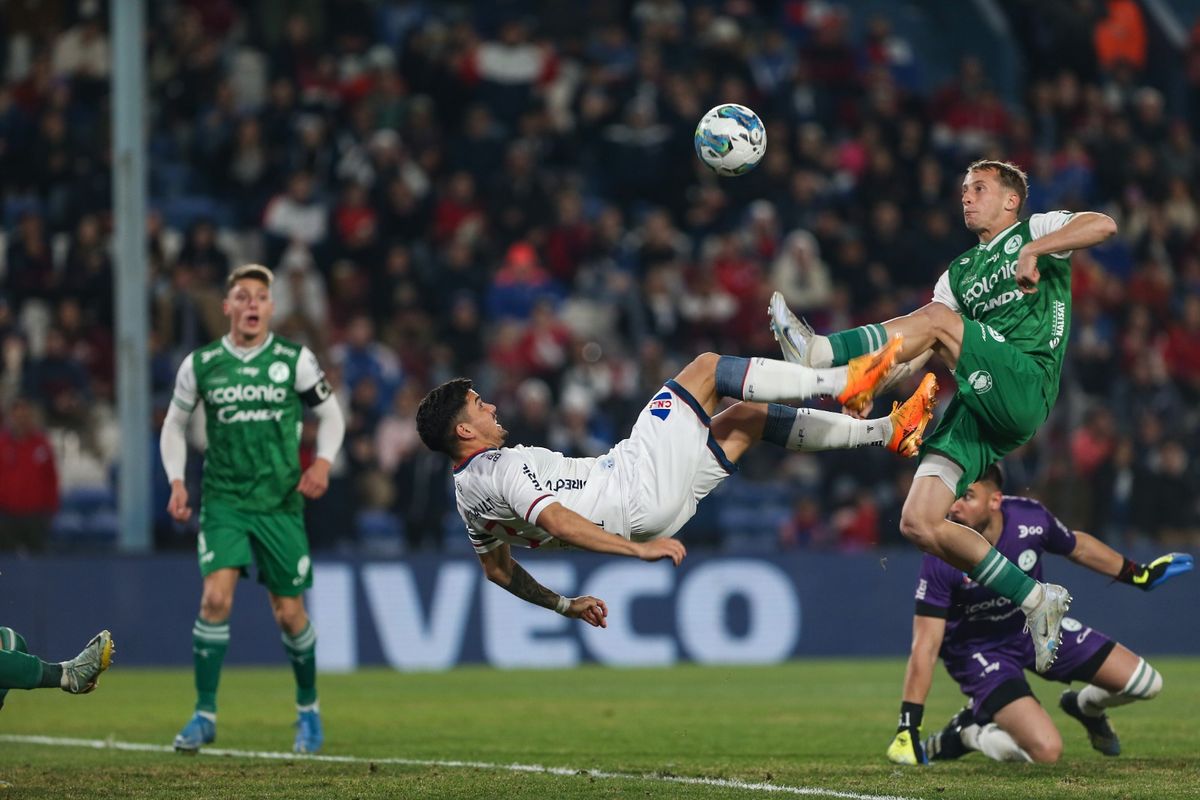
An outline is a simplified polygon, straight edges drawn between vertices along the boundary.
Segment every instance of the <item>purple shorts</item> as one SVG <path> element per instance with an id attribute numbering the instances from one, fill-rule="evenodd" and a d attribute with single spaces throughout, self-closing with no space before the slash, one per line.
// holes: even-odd
<path id="1" fill-rule="evenodd" d="M 967 655 L 945 660 L 946 669 L 959 685 L 974 713 L 976 722 L 984 724 L 1001 708 L 1019 697 L 1032 695 L 1025 678 L 1025 669 L 1034 670 L 1034 653 L 1032 643 L 1027 634 L 1021 634 L 1020 640 L 1008 639 L 995 642 L 985 642 Z M 1062 626 L 1062 641 L 1056 661 L 1041 678 L 1067 683 L 1074 681 L 1090 681 L 1116 643 L 1103 633 L 1084 625 L 1070 617 L 1065 617 Z M 997 692 L 1003 686 L 1005 691 Z"/>

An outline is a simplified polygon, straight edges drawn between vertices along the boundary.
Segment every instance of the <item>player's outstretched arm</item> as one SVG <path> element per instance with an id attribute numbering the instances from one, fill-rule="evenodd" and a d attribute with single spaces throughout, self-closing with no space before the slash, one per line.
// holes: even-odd
<path id="1" fill-rule="evenodd" d="M 628 556 L 650 561 L 668 558 L 677 566 L 686 555 L 686 549 L 678 540 L 667 538 L 653 540 L 646 542 L 635 542 L 607 532 L 582 516 L 555 501 L 538 516 L 537 525 L 558 539 L 575 547 L 600 553 Z"/>
<path id="2" fill-rule="evenodd" d="M 920 729 L 923 717 L 924 704 L 932 684 L 934 670 L 945 631 L 945 619 L 918 614 L 913 617 L 913 638 L 905 675 L 902 702 L 896 733 L 886 752 L 888 759 L 894 763 L 912 765 L 929 763 L 921 743 Z"/>
<path id="3" fill-rule="evenodd" d="M 556 593 L 537 582 L 511 555 L 511 548 L 506 544 L 494 550 L 478 556 L 489 580 L 523 600 L 554 611 L 570 618 L 580 619 L 595 627 L 606 627 L 607 606 L 598 598 L 587 596 L 571 598 Z"/>
<path id="4" fill-rule="evenodd" d="M 1098 212 L 1080 212 L 1075 214 L 1063 227 L 1029 242 L 1020 250 L 1015 278 L 1019 289 L 1024 293 L 1035 293 L 1040 276 L 1036 261 L 1039 256 L 1076 250 L 1091 247 L 1104 241 L 1117 233 L 1117 223 L 1109 216 Z"/>
<path id="5" fill-rule="evenodd" d="M 1176 576 L 1190 571 L 1194 568 L 1193 556 L 1182 553 L 1172 553 L 1164 555 L 1146 564 L 1140 564 L 1124 556 L 1093 536 L 1082 531 L 1074 531 L 1076 543 L 1075 549 L 1068 555 L 1069 559 L 1096 572 L 1148 591 Z"/>

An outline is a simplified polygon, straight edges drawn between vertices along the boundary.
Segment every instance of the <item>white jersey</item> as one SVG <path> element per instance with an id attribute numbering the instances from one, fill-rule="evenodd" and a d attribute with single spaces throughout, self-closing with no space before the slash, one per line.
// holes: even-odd
<path id="1" fill-rule="evenodd" d="M 600 458 L 571 458 L 544 448 L 519 446 L 477 451 L 454 468 L 457 507 L 476 552 L 482 554 L 506 544 L 527 548 L 567 546 L 536 524 L 542 511 L 556 501 L 609 532 L 638 542 L 675 534 L 693 515 L 699 502 L 729 474 L 736 470 L 712 435 L 709 416 L 686 389 L 669 380 L 641 412 L 629 436 Z"/>
<path id="2" fill-rule="evenodd" d="M 486 553 L 504 544 L 529 548 L 566 546 L 562 542 L 538 526 L 537 521 L 542 511 L 556 501 L 608 531 L 629 538 L 630 532 L 622 499 L 624 495 L 614 457 L 610 454 L 600 458 L 571 458 L 545 448 L 516 446 L 477 451 L 454 468 L 457 509 L 467 526 L 468 535 L 477 553 Z"/>

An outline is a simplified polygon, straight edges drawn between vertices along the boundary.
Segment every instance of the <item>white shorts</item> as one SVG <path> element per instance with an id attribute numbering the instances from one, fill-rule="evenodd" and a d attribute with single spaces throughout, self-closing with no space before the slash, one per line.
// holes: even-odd
<path id="1" fill-rule="evenodd" d="M 672 379 L 654 397 L 639 416 L 629 437 L 615 446 L 612 452 L 620 462 L 628 505 L 629 536 L 634 540 L 649 540 L 673 535 L 692 517 L 699 502 L 726 477 L 737 469 L 711 434 L 709 416 L 692 395 Z"/>

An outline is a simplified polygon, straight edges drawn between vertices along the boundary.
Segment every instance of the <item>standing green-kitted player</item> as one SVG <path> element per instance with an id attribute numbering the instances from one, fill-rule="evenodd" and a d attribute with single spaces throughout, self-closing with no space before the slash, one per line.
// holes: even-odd
<path id="1" fill-rule="evenodd" d="M 900 335 L 904 344 L 896 359 L 918 369 L 933 352 L 955 373 L 957 392 L 932 435 L 924 440 L 915 477 L 901 513 L 900 532 L 918 547 L 968 574 L 971 579 L 1021 607 L 1035 647 L 1035 669 L 1044 673 L 1056 657 L 1060 626 L 1071 599 L 1064 587 L 1037 582 L 973 530 L 946 518 L 952 505 L 989 467 L 1032 437 L 1056 401 L 1070 326 L 1071 251 L 1097 245 L 1116 233 L 1116 223 L 1103 213 L 1058 211 L 1019 219 L 1029 190 L 1026 175 L 1010 162 L 981 160 L 968 166 L 962 183 L 961 202 L 965 227 L 979 238 L 978 244 L 952 261 L 935 286 L 932 301 L 913 313 L 884 322 L 821 337 L 789 311 L 778 292 L 770 303 L 771 325 L 787 360 L 815 367 L 837 366 Z M 861 414 L 868 410 L 862 404 L 849 410 Z"/>
<path id="2" fill-rule="evenodd" d="M 316 690 L 316 633 L 309 621 L 301 595 L 312 585 L 311 563 L 303 515 L 304 498 L 317 499 L 327 490 L 329 470 L 344 438 L 344 421 L 337 401 L 312 351 L 270 332 L 272 271 L 251 263 L 237 268 L 228 277 L 222 311 L 231 321 L 228 335 L 187 355 L 181 366 L 159 442 L 171 491 L 167 512 L 181 523 L 191 517 L 184 477 L 186 462 L 186 422 L 199 401 L 204 403 L 207 444 L 203 474 L 198 554 L 204 589 L 193 631 L 196 712 L 173 741 L 177 752 L 193 753 L 216 738 L 217 687 L 230 636 L 229 618 L 237 582 L 254 560 L 269 597 L 295 677 L 298 720 L 293 750 L 304 753 L 316 752 L 324 741 Z M 299 455 L 303 411 L 306 405 L 318 418 L 316 459 L 302 474 Z"/>

